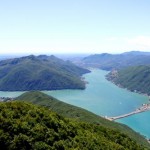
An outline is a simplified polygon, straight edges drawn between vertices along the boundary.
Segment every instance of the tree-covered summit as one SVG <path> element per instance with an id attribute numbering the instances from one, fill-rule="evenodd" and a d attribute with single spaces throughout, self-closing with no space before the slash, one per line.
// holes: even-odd
<path id="1" fill-rule="evenodd" d="M 79 107 L 71 105 L 57 99 L 42 92 L 36 91 L 29 91 L 31 92 L 26 92 L 15 99 L 21 101 L 30 102 L 34 104 L 46 107 L 52 111 L 53 111 L 64 117 L 73 119 L 77 121 L 85 122 L 93 124 L 102 126 L 106 128 L 110 128 L 111 129 L 116 130 L 121 133 L 128 135 L 130 138 L 134 140 L 138 143 L 142 145 L 144 145 L 148 147 L 150 146 L 147 141 L 144 137 L 133 130 L 127 126 L 113 121 L 110 121 L 104 118 L 89 111 Z"/>
<path id="2" fill-rule="evenodd" d="M 20 91 L 41 90 L 46 90 L 67 89 L 84 89 L 85 87 L 85 82 L 81 80 L 81 76 L 82 74 L 90 72 L 86 69 L 81 68 L 75 65 L 69 61 L 64 61 L 52 55 L 51 56 L 41 55 L 37 56 L 32 55 L 28 56 L 17 58 L 0 61 L 0 90 L 3 91 Z"/>
<path id="3" fill-rule="evenodd" d="M 124 134 L 111 129 L 106 128 L 101 126 L 80 122 L 74 121 L 70 119 L 66 119 L 63 117 L 43 107 L 33 105 L 33 104 L 22 102 L 0 102 L 0 145 L 1 149 L 5 149 L 18 150 L 22 149 L 27 150 L 31 149 L 44 150 L 55 150 L 57 149 L 62 150 L 73 149 L 82 150 L 80 149 L 89 150 L 89 149 L 94 150 L 99 149 L 104 150 L 108 149 L 109 150 L 127 150 L 127 149 L 131 150 L 135 149 L 136 150 L 144 150 L 144 147 L 141 146 Z"/>

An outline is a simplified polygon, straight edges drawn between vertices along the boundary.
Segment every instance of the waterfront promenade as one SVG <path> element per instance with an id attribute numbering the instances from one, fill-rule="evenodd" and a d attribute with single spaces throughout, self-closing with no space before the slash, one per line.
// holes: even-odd
<path id="1" fill-rule="evenodd" d="M 150 110 L 150 104 L 143 104 L 141 107 L 132 112 L 118 116 L 112 117 L 104 117 L 107 119 L 111 121 L 112 121 L 123 118 L 136 114 L 144 112 Z"/>

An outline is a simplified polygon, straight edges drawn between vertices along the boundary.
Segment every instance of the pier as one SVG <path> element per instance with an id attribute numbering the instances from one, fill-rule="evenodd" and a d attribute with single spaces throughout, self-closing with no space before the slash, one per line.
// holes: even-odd
<path id="1" fill-rule="evenodd" d="M 150 104 L 143 104 L 141 107 L 132 112 L 118 116 L 112 117 L 104 117 L 107 119 L 111 121 L 112 121 L 123 118 L 136 114 L 144 112 L 150 110 Z"/>

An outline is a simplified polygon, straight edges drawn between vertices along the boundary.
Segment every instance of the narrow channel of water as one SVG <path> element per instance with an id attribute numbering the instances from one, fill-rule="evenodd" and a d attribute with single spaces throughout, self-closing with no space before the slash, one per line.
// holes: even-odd
<path id="1" fill-rule="evenodd" d="M 95 113 L 99 115 L 106 116 L 115 116 L 120 115 L 131 112 L 132 111 L 139 107 L 144 103 L 148 102 L 148 97 L 135 93 L 130 92 L 124 89 L 122 89 L 113 84 L 105 79 L 105 75 L 109 72 L 97 69 L 93 69 L 91 73 L 87 74 L 84 75 L 85 79 L 89 82 L 85 90 L 64 90 L 48 91 L 44 91 L 45 94 L 51 95 L 65 102 L 84 108 Z M 117 121 L 128 125 L 138 132 L 150 138 L 150 131 L 148 127 L 149 123 L 148 120 L 150 120 L 150 111 L 148 112 L 147 112 L 126 118 L 118 120 Z M 21 92 L 0 92 L 0 97 L 4 96 L 9 97 L 14 97 L 19 95 L 23 93 Z"/>
<path id="2" fill-rule="evenodd" d="M 148 97 L 146 96 L 131 92 L 120 88 L 105 79 L 105 75 L 109 72 L 105 71 L 96 69 L 91 71 L 91 73 L 84 75 L 85 79 L 90 83 L 86 85 L 88 87 L 84 90 L 72 90 L 52 91 L 48 91 L 44 92 L 66 102 L 89 110 L 99 115 L 106 116 L 116 116 L 131 112 L 142 105 L 143 103 L 147 103 L 148 101 Z M 144 135 L 149 138 L 150 138 L 149 122 L 150 118 L 150 111 L 146 111 L 148 112 L 141 113 L 136 115 L 121 119 L 117 120 L 117 122 L 123 123 L 129 126 L 135 130 L 136 131 Z"/>

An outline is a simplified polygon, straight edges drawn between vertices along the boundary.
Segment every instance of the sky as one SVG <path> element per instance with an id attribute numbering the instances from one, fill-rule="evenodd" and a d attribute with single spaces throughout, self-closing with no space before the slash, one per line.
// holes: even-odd
<path id="1" fill-rule="evenodd" d="M 29 53 L 34 54 L 38 53 L 42 54 L 65 53 L 101 53 L 105 52 L 110 53 L 119 53 L 133 50 L 150 51 L 150 0 L 0 0 L 0 54 L 21 53 Z"/>

